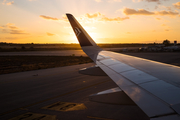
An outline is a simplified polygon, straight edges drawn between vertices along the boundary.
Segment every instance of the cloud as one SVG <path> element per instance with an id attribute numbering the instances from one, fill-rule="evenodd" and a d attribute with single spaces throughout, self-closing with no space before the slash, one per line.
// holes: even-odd
<path id="1" fill-rule="evenodd" d="M 14 1 L 6 3 L 6 5 L 10 5 L 14 4 Z"/>
<path id="2" fill-rule="evenodd" d="M 123 2 L 120 0 L 108 0 L 108 2 Z"/>
<path id="3" fill-rule="evenodd" d="M 26 31 L 20 30 L 15 30 L 11 29 L 10 32 L 10 34 L 29 34 L 25 32 Z"/>
<path id="4" fill-rule="evenodd" d="M 138 1 L 135 0 L 131 0 L 134 2 L 140 2 L 142 0 L 136 0 Z"/>
<path id="5" fill-rule="evenodd" d="M 94 0 L 97 2 L 102 2 L 102 0 Z"/>
<path id="6" fill-rule="evenodd" d="M 171 7 L 167 7 L 169 6 L 165 7 L 167 6 L 164 7 L 168 10 L 172 10 Z"/>
<path id="7" fill-rule="evenodd" d="M 126 8 L 122 11 L 127 15 L 154 15 L 154 13 L 152 12 L 146 11 L 148 10 L 141 9 L 137 10 L 128 8 Z"/>
<path id="8" fill-rule="evenodd" d="M 5 37 L 5 39 L 12 40 L 17 39 L 17 37 Z"/>
<path id="9" fill-rule="evenodd" d="M 0 28 L 5 29 L 7 28 L 12 29 L 19 29 L 19 28 L 15 26 L 15 25 L 11 23 L 7 23 L 6 25 L 2 26 L 0 26 Z"/>
<path id="10" fill-rule="evenodd" d="M 160 0 L 131 0 L 134 2 L 139 2 L 143 1 L 152 2 L 160 2 Z"/>
<path id="11" fill-rule="evenodd" d="M 166 26 L 166 24 L 162 24 L 161 26 Z"/>
<path id="12" fill-rule="evenodd" d="M 10 29 L 20 29 L 18 27 L 14 26 L 15 25 L 11 23 L 7 23 L 6 26 Z"/>
<path id="13" fill-rule="evenodd" d="M 11 29 L 19 29 L 15 26 L 7 26 Z"/>
<path id="14" fill-rule="evenodd" d="M 125 20 L 130 18 L 128 17 L 121 18 L 119 17 L 113 18 L 109 18 L 104 16 L 104 17 L 101 18 L 100 21 L 117 21 L 117 22 Z"/>
<path id="15" fill-rule="evenodd" d="M 154 9 L 158 9 L 158 5 L 157 7 L 156 5 Z"/>
<path id="16" fill-rule="evenodd" d="M 8 26 L 11 26 L 16 24 L 10 23 L 5 24 Z"/>
<path id="17" fill-rule="evenodd" d="M 68 20 L 66 15 L 62 15 L 62 19 L 52 17 L 43 15 L 38 16 L 44 19 L 49 20 L 62 21 L 66 21 L 67 23 Z"/>
<path id="18" fill-rule="evenodd" d="M 1 30 L 2 28 L 2 33 L 16 34 L 29 34 L 27 33 L 23 30 L 21 30 L 13 24 L 11 23 L 7 23 L 6 25 L 2 26 L 0 26 Z"/>
<path id="19" fill-rule="evenodd" d="M 96 19 L 98 21 L 115 21 L 119 22 L 124 20 L 129 19 L 129 17 L 125 17 L 123 18 L 119 17 L 111 18 L 107 17 L 103 14 L 100 13 L 100 12 L 96 12 L 98 13 L 90 14 L 88 13 L 84 16 L 90 19 Z"/>
<path id="20" fill-rule="evenodd" d="M 161 2 L 158 0 L 146 0 L 144 1 L 151 2 Z M 143 1 L 144 0 L 142 0 L 142 1 Z"/>
<path id="21" fill-rule="evenodd" d="M 6 1 L 8 0 L 3 0 L 2 4 L 5 5 L 10 5 L 14 4 L 14 1 L 8 2 Z"/>
<path id="22" fill-rule="evenodd" d="M 0 26 L 1 30 L 2 29 L 10 28 L 11 30 L 11 27 L 15 27 L 14 24 L 10 23 L 5 24 L 7 25 Z"/>
<path id="23" fill-rule="evenodd" d="M 137 10 L 128 8 L 126 8 L 122 11 L 127 15 L 153 15 L 168 16 L 175 16 L 180 14 L 176 11 L 175 12 L 169 11 L 164 11 L 166 10 L 161 11 L 157 11 L 153 12 L 142 9 Z"/>
<path id="24" fill-rule="evenodd" d="M 156 18 L 157 20 L 161 20 L 161 18 Z"/>
<path id="25" fill-rule="evenodd" d="M 159 8 L 160 9 L 166 9 L 170 11 L 172 10 L 172 7 L 171 6 L 167 6 L 159 5 L 154 8 L 157 9 Z"/>
<path id="26" fill-rule="evenodd" d="M 43 15 L 40 15 L 40 17 L 45 19 L 52 20 L 60 20 L 57 18 L 55 18 Z"/>
<path id="27" fill-rule="evenodd" d="M 65 14 L 63 15 L 62 16 L 63 21 L 64 20 L 68 20 L 67 16 Z"/>
<path id="28" fill-rule="evenodd" d="M 49 36 L 52 36 L 56 34 L 48 33 L 49 32 L 45 33 Z"/>
<path id="29" fill-rule="evenodd" d="M 97 13 L 89 14 L 91 13 L 87 13 L 81 18 L 80 18 L 82 21 L 83 17 L 90 19 L 92 19 L 96 21 L 115 21 L 119 22 L 130 18 L 128 17 L 120 18 L 122 17 L 110 18 L 106 17 L 105 15 L 100 13 L 101 12 L 95 12 Z M 62 19 L 54 18 L 49 16 L 41 15 L 40 16 L 41 18 L 49 20 L 55 20 L 66 21 L 67 23 L 68 19 L 66 15 L 64 15 L 62 17 Z"/>
<path id="30" fill-rule="evenodd" d="M 87 13 L 85 16 L 89 18 L 95 18 L 102 15 L 100 14 L 102 13 L 96 12 L 98 13 L 91 14 Z"/>
<path id="31" fill-rule="evenodd" d="M 120 0 L 104 0 L 106 2 L 123 2 Z M 103 0 L 95 0 L 97 2 L 103 2 Z"/>
<path id="32" fill-rule="evenodd" d="M 167 29 L 165 29 L 166 32 L 167 30 L 167 32 L 171 30 Z"/>
<path id="33" fill-rule="evenodd" d="M 156 15 L 167 16 L 175 16 L 180 14 L 176 11 L 177 12 L 168 11 L 162 10 L 164 11 L 159 11 L 155 12 Z"/>
<path id="34" fill-rule="evenodd" d="M 150 2 L 155 2 L 159 4 L 161 4 L 161 1 L 169 1 L 167 0 L 131 0 L 134 2 L 139 2 L 143 1 Z"/>
<path id="35" fill-rule="evenodd" d="M 9 30 L 7 29 L 2 29 L 2 33 L 9 33 Z"/>
<path id="36" fill-rule="evenodd" d="M 180 9 L 180 2 L 175 3 L 173 4 L 175 8 Z"/>

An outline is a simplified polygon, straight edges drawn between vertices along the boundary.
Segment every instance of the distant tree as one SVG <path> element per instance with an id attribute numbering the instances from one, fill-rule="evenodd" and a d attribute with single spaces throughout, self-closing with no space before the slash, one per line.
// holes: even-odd
<path id="1" fill-rule="evenodd" d="M 4 42 L 0 42 L 0 44 L 1 44 L 3 45 L 8 43 Z"/>
<path id="2" fill-rule="evenodd" d="M 163 43 L 165 46 L 169 46 L 170 45 L 170 41 L 166 39 L 166 40 L 163 41 Z"/>
<path id="3" fill-rule="evenodd" d="M 21 49 L 25 49 L 24 45 L 23 47 L 22 45 Z"/>

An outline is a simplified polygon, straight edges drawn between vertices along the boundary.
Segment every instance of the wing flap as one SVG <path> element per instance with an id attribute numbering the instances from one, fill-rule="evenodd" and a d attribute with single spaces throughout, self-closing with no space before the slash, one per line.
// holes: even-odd
<path id="1" fill-rule="evenodd" d="M 116 72 L 116 74 L 119 74 L 135 84 L 152 94 L 168 104 L 170 106 L 180 103 L 180 88 L 174 85 L 167 83 L 167 82 L 160 79 L 150 74 L 138 69 L 131 65 L 132 69 L 131 69 L 127 71 L 120 70 L 125 68 L 121 67 L 120 66 L 115 69 L 112 69 L 114 68 L 110 66 L 118 66 L 118 64 L 126 64 L 125 62 L 119 61 L 119 62 L 119 63 L 111 65 L 104 64 L 103 61 L 97 61 L 101 63 L 101 67 L 103 65 L 108 67 L 108 69 L 110 69 Z M 100 51 L 100 55 L 102 56 L 104 55 L 107 56 L 113 56 L 114 54 L 115 53 L 108 52 L 102 51 L 103 54 L 102 55 Z M 117 56 L 115 57 L 111 57 L 108 62 L 111 63 L 113 63 L 115 59 L 117 62 Z M 166 69 L 170 68 L 169 69 L 171 70 L 174 69 L 174 67 L 169 68 L 169 66 L 168 65 Z M 143 59 L 139 59 L 139 62 L 143 62 Z M 162 68 L 166 68 L 164 66 L 166 65 L 162 64 L 160 65 L 164 67 Z M 122 59 L 126 59 L 126 57 L 127 56 L 123 56 L 124 58 Z M 180 71 L 180 68 L 176 66 L 175 69 L 179 68 Z M 127 57 L 130 58 L 128 55 Z M 155 64 L 158 65 L 158 63 Z M 180 74 L 179 77 L 180 79 Z M 127 66 L 129 66 L 128 64 Z M 164 75 L 166 75 L 165 73 Z M 173 79 L 173 76 L 172 77 Z"/>
<path id="2" fill-rule="evenodd" d="M 132 66 L 131 67 L 123 62 L 122 61 L 116 62 L 118 61 L 115 57 L 111 58 L 104 59 L 106 60 L 99 60 L 99 61 L 95 63 L 100 66 L 101 69 L 105 71 L 105 72 L 122 90 L 146 113 L 149 117 L 162 115 L 165 114 L 170 114 L 175 113 L 171 106 L 175 104 L 176 104 L 180 103 L 180 88 L 177 87 L 155 77 Z M 111 56 L 110 53 L 112 53 L 108 51 L 106 55 L 106 51 L 102 51 L 103 53 L 104 54 L 98 53 L 102 56 L 104 55 L 107 57 L 109 54 L 109 57 Z M 126 71 L 122 70 L 125 65 L 127 65 L 125 70 Z M 135 98 L 133 94 L 137 94 Z M 123 64 L 123 66 L 122 67 L 119 65 Z M 152 104 L 149 100 L 153 101 Z M 152 111 L 152 109 L 158 111 Z M 110 63 L 114 63 L 115 64 L 110 64 Z M 157 114 L 155 116 L 154 112 L 155 113 Z M 158 108 L 162 108 L 161 110 Z M 160 105 L 159 106 L 159 107 L 156 106 Z M 113 62 L 116 61 L 115 63 Z M 149 103 L 147 104 L 144 103 Z M 148 109 L 145 108 L 147 107 Z"/>
<path id="3" fill-rule="evenodd" d="M 180 103 L 180 89 L 177 87 L 165 82 L 161 80 L 157 80 L 159 81 L 148 82 L 150 83 L 139 84 L 141 85 L 138 85 L 146 90 L 159 98 L 164 101 L 171 106 L 176 104 Z"/>
<path id="4" fill-rule="evenodd" d="M 108 67 L 98 62 L 97 61 L 97 66 L 98 64 L 110 78 L 126 93 L 141 109 L 150 117 L 160 116 L 162 115 L 175 113 L 166 103 L 159 99 L 155 96 L 152 94 L 151 94 L 131 81 L 119 74 L 114 71 Z"/>
<path id="5" fill-rule="evenodd" d="M 122 90 L 118 87 L 110 89 L 94 94 L 89 96 L 89 99 L 92 101 L 98 102 L 111 104 L 126 105 L 135 105 L 135 104 Z"/>

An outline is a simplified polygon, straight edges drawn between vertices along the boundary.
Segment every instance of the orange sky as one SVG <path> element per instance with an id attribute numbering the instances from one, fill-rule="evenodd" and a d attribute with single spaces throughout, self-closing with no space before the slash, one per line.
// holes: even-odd
<path id="1" fill-rule="evenodd" d="M 176 39 L 180 44 L 180 1 L 176 0 L 53 0 L 49 1 L 39 0 L 0 0 L 0 42 L 25 43 L 77 43 L 77 40 L 67 19 L 65 15 L 66 13 L 70 13 L 74 15 L 77 19 L 87 31 L 94 40 L 99 43 L 152 43 L 156 42 L 161 44 L 163 40 L 167 39 L 172 42 Z"/>

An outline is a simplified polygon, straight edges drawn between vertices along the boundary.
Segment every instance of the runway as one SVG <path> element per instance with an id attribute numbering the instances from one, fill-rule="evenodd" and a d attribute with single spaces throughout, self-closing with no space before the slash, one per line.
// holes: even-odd
<path id="1" fill-rule="evenodd" d="M 68 56 L 72 55 L 79 56 L 88 56 L 81 50 L 61 50 L 59 51 L 29 51 L 13 52 L 0 52 L 0 56 L 13 56 L 18 55 L 25 56 L 23 55 L 28 56 L 26 55 L 31 56 Z M 113 51 L 118 51 L 123 49 L 125 48 L 103 48 L 104 50 Z M 139 49 L 136 47 L 128 47 L 128 49 L 134 50 L 135 49 Z"/>
<path id="2" fill-rule="evenodd" d="M 68 56 L 72 55 L 79 56 L 88 56 L 81 50 L 62 50 L 60 51 L 32 51 L 18 52 L 0 52 L 0 56 L 14 56 L 18 55 L 23 56 Z"/>
<path id="3" fill-rule="evenodd" d="M 88 96 L 95 93 L 108 89 L 112 88 L 117 87 L 115 83 L 107 76 L 91 76 L 79 74 L 78 70 L 82 68 L 87 67 L 94 65 L 92 62 L 88 64 L 84 64 L 65 67 L 52 68 L 48 69 L 39 70 L 24 72 L 0 75 L 0 120 L 8 120 L 6 119 L 15 120 L 29 120 L 33 119 L 44 120 L 71 120 L 75 119 L 80 120 L 148 120 L 148 118 L 137 106 L 115 105 L 100 103 L 89 101 Z M 75 109 L 67 109 L 72 106 L 76 106 Z"/>

